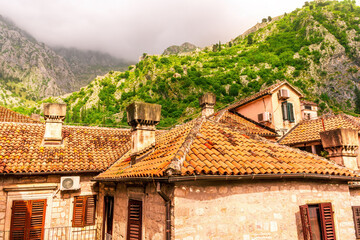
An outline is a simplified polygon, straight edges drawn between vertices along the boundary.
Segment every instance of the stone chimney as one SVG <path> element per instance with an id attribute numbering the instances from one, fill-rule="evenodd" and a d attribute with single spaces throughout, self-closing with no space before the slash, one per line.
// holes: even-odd
<path id="1" fill-rule="evenodd" d="M 204 95 L 199 98 L 199 103 L 202 108 L 202 117 L 207 117 L 213 114 L 214 112 L 214 108 L 216 101 L 216 95 L 212 93 L 205 93 Z"/>
<path id="2" fill-rule="evenodd" d="M 40 123 L 40 116 L 41 115 L 37 114 L 32 113 L 31 118 L 32 119 L 36 121 L 39 121 Z"/>
<path id="3" fill-rule="evenodd" d="M 46 103 L 43 106 L 44 110 L 45 128 L 44 141 L 44 145 L 58 145 L 62 144 L 62 126 L 66 116 L 66 104 Z"/>
<path id="4" fill-rule="evenodd" d="M 324 149 L 329 152 L 329 158 L 334 161 L 338 164 L 346 167 L 353 170 L 359 170 L 357 160 L 359 144 L 358 132 L 357 130 L 340 128 L 338 129 L 320 132 L 321 141 Z"/>
<path id="5" fill-rule="evenodd" d="M 126 107 L 127 113 L 127 118 L 128 124 L 132 127 L 131 140 L 131 146 L 132 154 L 136 156 L 136 154 L 147 147 L 148 147 L 155 143 L 155 130 L 156 130 L 155 126 L 160 122 L 161 112 L 161 105 L 139 102 L 135 102 Z"/>

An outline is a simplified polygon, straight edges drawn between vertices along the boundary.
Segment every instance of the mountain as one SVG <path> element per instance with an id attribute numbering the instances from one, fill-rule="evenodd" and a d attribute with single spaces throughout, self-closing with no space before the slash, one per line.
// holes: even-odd
<path id="1" fill-rule="evenodd" d="M 29 100 L 38 100 L 44 97 L 56 96 L 72 92 L 87 84 L 98 75 L 102 75 L 106 73 L 111 69 L 123 70 L 124 66 L 128 66 L 127 62 L 115 58 L 107 54 L 89 51 L 82 51 L 74 49 L 58 48 L 53 49 L 44 44 L 39 42 L 29 34 L 18 27 L 10 21 L 0 16 L 0 103 L 4 105 L 18 105 Z"/>
<path id="2" fill-rule="evenodd" d="M 191 52 L 196 50 L 197 48 L 196 46 L 190 43 L 186 42 L 179 46 L 175 45 L 171 46 L 164 50 L 163 55 L 167 55 L 183 53 Z"/>
<path id="3" fill-rule="evenodd" d="M 64 58 L 68 63 L 76 79 L 75 86 L 77 90 L 86 85 L 90 83 L 96 76 L 105 74 L 111 70 L 116 70 L 120 71 L 125 70 L 131 63 L 131 62 L 121 59 L 116 58 L 108 54 L 96 51 L 85 51 L 79 50 L 75 48 L 53 47 L 53 49 L 56 53 Z"/>
<path id="4" fill-rule="evenodd" d="M 303 7 L 276 19 L 265 19 L 263 26 L 246 35 L 242 35 L 225 44 L 218 44 L 184 55 L 144 56 L 143 60 L 132 66 L 125 72 L 111 72 L 101 77 L 97 77 L 92 83 L 79 91 L 62 98 L 69 106 L 67 122 L 72 123 L 116 125 L 126 125 L 125 107 L 135 99 L 162 105 L 162 120 L 159 126 L 169 126 L 186 121 L 199 114 L 198 97 L 209 90 L 217 95 L 217 109 L 255 93 L 279 80 L 287 80 L 302 90 L 307 99 L 318 103 L 321 112 L 337 112 L 341 111 L 352 114 L 360 110 L 359 72 L 360 64 L 360 7 L 356 6 L 354 1 L 318 1 L 316 2 L 306 2 Z"/>

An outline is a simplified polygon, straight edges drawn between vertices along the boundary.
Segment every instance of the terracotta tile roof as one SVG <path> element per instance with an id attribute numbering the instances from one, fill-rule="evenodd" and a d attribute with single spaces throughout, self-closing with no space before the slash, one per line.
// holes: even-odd
<path id="1" fill-rule="evenodd" d="M 130 166 L 130 151 L 107 170 L 95 178 L 99 180 L 104 179 L 112 180 L 130 177 L 166 177 L 169 170 L 181 176 L 206 175 L 240 175 L 265 174 L 269 175 L 280 174 L 302 174 L 306 173 L 317 174 L 326 174 L 342 176 L 357 176 L 349 169 L 339 166 L 328 160 L 303 151 L 285 146 L 269 141 L 257 136 L 251 137 L 238 130 L 230 128 L 223 124 L 204 118 L 200 118 L 173 129 L 166 133 L 156 138 L 156 142 L 155 146 L 147 151 L 139 161 Z"/>
<path id="2" fill-rule="evenodd" d="M 4 107 L 0 106 L 0 122 L 13 122 L 32 123 L 39 123 L 39 121 L 34 120 L 27 116 L 20 114 L 9 109 Z"/>
<path id="3" fill-rule="evenodd" d="M 216 120 L 217 122 L 225 124 L 232 128 L 235 128 L 239 130 L 245 131 L 250 134 L 255 134 L 266 137 L 276 137 L 277 135 L 276 131 L 275 130 L 265 126 L 250 119 L 249 119 L 242 115 L 238 113 L 234 113 L 226 110 L 227 111 L 215 113 L 212 119 Z"/>
<path id="4" fill-rule="evenodd" d="M 93 127 L 63 126 L 63 145 L 58 147 L 50 146 L 43 146 L 42 142 L 45 128 L 45 124 L 17 123 L 10 123 L 0 123 L 0 173 L 30 173 L 43 172 L 66 171 L 99 171 L 107 169 L 113 163 L 123 155 L 130 147 L 129 141 L 130 139 L 130 130 Z"/>
<path id="5" fill-rule="evenodd" d="M 311 101 L 306 100 L 302 100 L 300 101 L 302 105 L 308 105 L 317 106 L 319 105 Z"/>
<path id="6" fill-rule="evenodd" d="M 292 145 L 300 143 L 304 143 L 316 141 L 321 141 L 320 136 L 320 132 L 326 130 L 331 130 L 339 128 L 348 128 L 353 129 L 360 130 L 360 122 L 354 117 L 348 115 L 342 114 L 336 115 L 324 116 L 314 120 L 303 121 L 299 123 L 280 139 L 278 141 L 279 143 L 288 145 Z"/>
<path id="7" fill-rule="evenodd" d="M 241 100 L 226 107 L 226 109 L 234 109 L 246 104 L 252 101 L 262 97 L 266 95 L 270 95 L 280 87 L 286 84 L 296 91 L 297 92 L 298 92 L 301 98 L 303 97 L 302 93 L 295 87 L 290 84 L 286 81 L 280 81 L 270 86 L 265 89 L 258 92 L 248 97 Z"/>

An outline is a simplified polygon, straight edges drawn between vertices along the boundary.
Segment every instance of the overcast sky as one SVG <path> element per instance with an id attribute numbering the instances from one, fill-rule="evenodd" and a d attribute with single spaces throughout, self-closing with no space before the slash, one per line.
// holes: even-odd
<path id="1" fill-rule="evenodd" d="M 265 17 L 270 16 L 277 16 L 303 6 L 304 0 L 0 0 L 0 14 L 10 19 L 23 29 L 33 35 L 36 39 L 49 45 L 58 45 L 68 47 L 75 47 L 85 50 L 98 50 L 109 53 L 115 56 L 135 60 L 143 53 L 156 54 L 161 54 L 164 49 L 171 45 L 179 45 L 186 41 L 202 47 L 210 45 L 219 41 L 226 42 L 236 37 Z"/>

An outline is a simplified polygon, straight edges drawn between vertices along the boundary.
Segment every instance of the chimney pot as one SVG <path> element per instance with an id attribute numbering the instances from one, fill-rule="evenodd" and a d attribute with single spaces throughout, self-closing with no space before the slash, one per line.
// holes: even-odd
<path id="1" fill-rule="evenodd" d="M 358 132 L 357 130 L 351 129 L 338 128 L 338 129 L 331 130 L 320 132 L 321 141 L 324 149 L 329 152 L 329 158 L 333 160 L 340 165 L 341 165 L 353 170 L 358 170 L 358 166 L 357 159 L 359 145 Z"/>
<path id="2" fill-rule="evenodd" d="M 64 119 L 65 121 L 66 113 L 66 104 L 48 103 L 47 103 L 43 105 L 44 111 L 44 118 L 46 122 L 45 125 L 44 144 L 47 145 L 60 145 L 62 142 L 62 126 Z"/>
<path id="3" fill-rule="evenodd" d="M 128 123 L 132 128 L 131 139 L 132 143 L 131 145 L 132 153 L 135 154 L 155 143 L 155 130 L 156 130 L 155 126 L 160 122 L 161 114 L 161 105 L 141 102 L 135 102 L 126 107 L 127 113 L 127 119 Z"/>
<path id="4" fill-rule="evenodd" d="M 212 93 L 206 93 L 199 98 L 199 103 L 202 108 L 202 115 L 203 117 L 207 117 L 213 114 L 214 112 L 214 108 L 216 101 L 216 95 Z"/>

